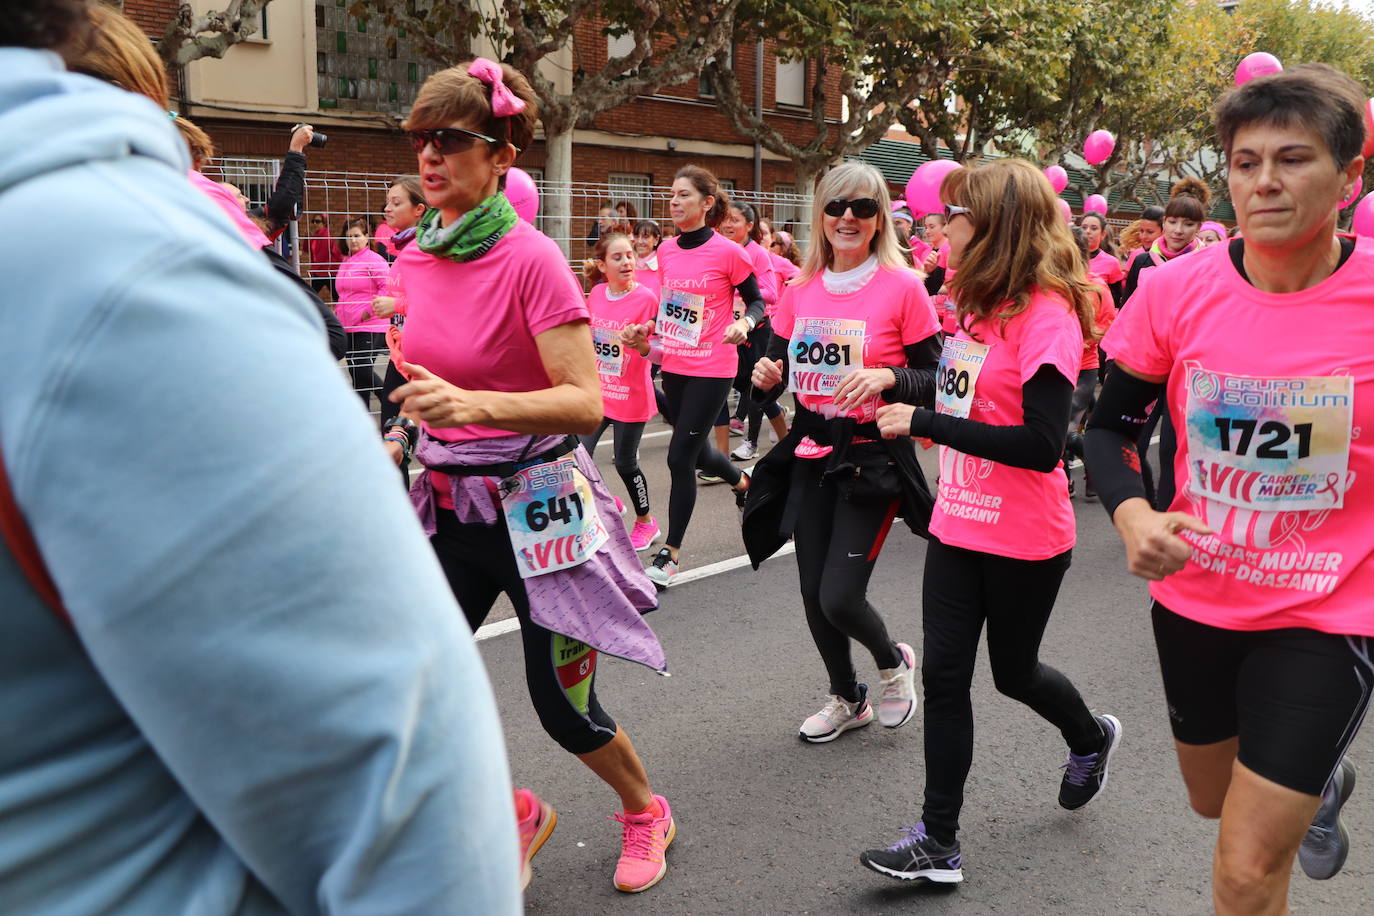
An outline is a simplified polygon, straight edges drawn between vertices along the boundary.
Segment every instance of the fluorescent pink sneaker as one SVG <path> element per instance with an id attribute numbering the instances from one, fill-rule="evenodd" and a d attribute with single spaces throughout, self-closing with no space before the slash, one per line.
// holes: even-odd
<path id="1" fill-rule="evenodd" d="M 529 789 L 515 789 L 517 816 L 520 808 L 519 798 L 526 800 L 528 814 L 518 822 L 518 826 L 521 849 L 521 886 L 522 892 L 529 884 L 532 876 L 531 861 L 533 856 L 550 836 L 557 822 L 557 815 L 552 806 L 542 800 Z"/>
<path id="2" fill-rule="evenodd" d="M 636 551 L 642 551 L 648 549 L 660 534 L 661 530 L 654 518 L 650 517 L 648 522 L 642 522 L 636 521 L 630 533 L 630 538 L 632 545 Z"/>
<path id="3" fill-rule="evenodd" d="M 622 853 L 615 870 L 615 888 L 623 892 L 636 893 L 644 891 L 658 883 L 666 873 L 665 849 L 675 837 L 676 830 L 669 803 L 661 796 L 655 794 L 654 798 L 662 808 L 663 816 L 656 818 L 651 814 L 614 814 L 613 819 L 623 824 L 622 841 Z"/>
<path id="4" fill-rule="evenodd" d="M 615 506 L 618 513 L 622 515 L 625 513 L 625 505 L 621 499 L 617 496 L 613 496 Z"/>

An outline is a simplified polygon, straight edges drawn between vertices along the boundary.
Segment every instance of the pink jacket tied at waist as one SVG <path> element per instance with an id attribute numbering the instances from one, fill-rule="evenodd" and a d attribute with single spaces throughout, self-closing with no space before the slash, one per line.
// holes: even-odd
<path id="1" fill-rule="evenodd" d="M 591 486 L 597 509 L 607 521 L 608 541 L 583 565 L 524 579 L 532 621 L 549 630 L 583 642 L 600 651 L 646 665 L 660 672 L 666 671 L 666 659 L 660 643 L 641 615 L 658 607 L 657 593 L 644 572 L 624 526 L 616 521 L 619 516 L 613 499 L 594 463 L 580 445 L 572 453 Z M 415 458 L 428 469 L 459 465 L 483 465 L 518 461 L 547 451 L 563 442 L 564 436 L 527 437 L 523 435 L 449 443 L 421 434 Z M 459 522 L 504 526 L 496 492 L 497 477 L 449 475 L 450 492 Z M 436 502 L 431 473 L 420 473 L 411 487 L 410 496 L 427 536 L 435 533 Z"/>

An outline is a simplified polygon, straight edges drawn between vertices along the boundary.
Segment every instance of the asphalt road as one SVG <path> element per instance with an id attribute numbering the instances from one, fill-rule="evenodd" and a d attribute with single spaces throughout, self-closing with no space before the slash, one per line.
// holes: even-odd
<path id="1" fill-rule="evenodd" d="M 515 783 L 533 788 L 559 810 L 559 825 L 536 859 L 526 910 L 545 914 L 790 914 L 889 913 L 1032 914 L 1087 913 L 1196 914 L 1210 912 L 1210 861 L 1216 826 L 1190 812 L 1175 763 L 1150 634 L 1145 585 L 1125 573 L 1121 548 L 1100 505 L 1078 503 L 1079 541 L 1041 655 L 1072 678 L 1093 709 L 1120 717 L 1125 733 L 1103 796 L 1076 813 L 1055 804 L 1064 748 L 1054 729 L 1026 708 L 995 693 L 983 653 L 973 686 L 977 744 L 962 823 L 965 882 L 953 889 L 895 882 L 858 865 L 860 850 L 889 842 L 918 817 L 923 778 L 920 715 L 896 731 L 874 724 L 826 745 L 808 746 L 795 736 L 801 720 L 821 706 L 827 683 L 798 604 L 794 556 L 775 558 L 756 573 L 746 567 L 673 587 L 650 618 L 668 653 L 671 678 L 620 660 L 604 658 L 597 684 L 603 705 L 633 738 L 657 791 L 671 800 L 679 828 L 664 882 L 642 895 L 621 895 L 611 886 L 620 828 L 607 818 L 618 805 L 610 790 L 542 733 L 525 694 L 519 638 L 515 633 L 482 640 L 481 651 L 496 686 Z M 1371 913 L 1374 836 L 1374 755 L 1363 738 L 1352 751 L 1362 779 L 1345 811 L 1354 849 L 1342 875 L 1315 883 L 1296 870 L 1290 901 L 1296 913 Z M 920 648 L 920 578 L 926 543 L 896 526 L 878 563 L 869 594 L 895 637 Z M 729 492 L 719 485 L 704 489 L 684 553 L 685 571 L 742 553 Z M 665 436 L 645 441 L 643 461 L 660 508 L 666 501 Z M 872 659 L 856 655 L 861 679 L 876 680 Z"/>

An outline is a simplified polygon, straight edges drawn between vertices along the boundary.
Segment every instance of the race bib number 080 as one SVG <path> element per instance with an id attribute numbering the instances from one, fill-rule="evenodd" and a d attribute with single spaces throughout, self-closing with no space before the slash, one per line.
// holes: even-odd
<path id="1" fill-rule="evenodd" d="M 660 336 L 672 342 L 696 348 L 700 344 L 705 316 L 705 296 L 666 287 L 662 289 L 656 329 Z"/>
<path id="2" fill-rule="evenodd" d="M 795 323 L 789 351 L 790 375 L 789 386 L 794 393 L 824 396 L 831 396 L 844 378 L 863 367 L 866 323 L 861 320 L 814 318 L 800 318 Z"/>
<path id="3" fill-rule="evenodd" d="M 1353 378 L 1346 376 L 1271 378 L 1233 375 L 1210 371 L 1192 362 L 1186 368 L 1186 416 L 1191 486 L 1198 496 L 1241 508 L 1262 511 L 1323 510 L 1342 507 L 1347 477 L 1353 417 Z"/>
<path id="4" fill-rule="evenodd" d="M 574 456 L 570 456 L 524 469 L 500 482 L 500 501 L 521 578 L 529 578 L 584 564 L 608 539 L 609 535 L 597 511 L 590 484 L 577 466 Z"/>
<path id="5" fill-rule="evenodd" d="M 971 413 L 977 381 L 990 349 L 989 345 L 972 340 L 958 339 L 951 335 L 946 337 L 936 375 L 936 412 L 967 419 Z"/>

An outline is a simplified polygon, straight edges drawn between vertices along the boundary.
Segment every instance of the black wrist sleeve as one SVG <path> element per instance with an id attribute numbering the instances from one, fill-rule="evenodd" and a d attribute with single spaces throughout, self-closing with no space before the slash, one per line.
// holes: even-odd
<path id="1" fill-rule="evenodd" d="M 763 301 L 757 278 L 751 273 L 744 281 L 737 285 L 736 289 L 742 300 L 746 304 L 745 317 L 752 318 L 756 328 L 761 323 L 765 315 L 765 305 Z"/>
<path id="2" fill-rule="evenodd" d="M 892 367 L 896 378 L 896 385 L 882 394 L 883 400 L 890 403 L 907 403 L 922 406 L 933 405 L 935 377 L 941 351 L 941 341 L 938 333 L 904 348 L 907 361 L 907 367 Z"/>
<path id="3" fill-rule="evenodd" d="M 1071 408 L 1074 385 L 1055 368 L 1046 363 L 1022 387 L 1023 424 L 1000 426 L 938 413 L 919 407 L 912 418 L 911 435 L 930 439 L 969 455 L 988 459 L 1005 465 L 1048 473 L 1054 470 L 1062 456 Z"/>
<path id="4" fill-rule="evenodd" d="M 782 381 L 775 387 L 767 392 L 751 386 L 750 398 L 754 403 L 767 404 L 777 400 L 785 392 L 790 371 L 789 348 L 790 340 L 773 333 L 765 356 L 770 360 L 782 360 Z"/>
<path id="5" fill-rule="evenodd" d="M 1121 503 L 1132 497 L 1147 498 L 1141 471 L 1137 442 L 1154 402 L 1164 395 L 1164 384 L 1142 380 L 1114 364 L 1109 367 L 1097 404 L 1088 421 L 1084 445 L 1084 461 L 1105 509 L 1111 517 Z"/>

